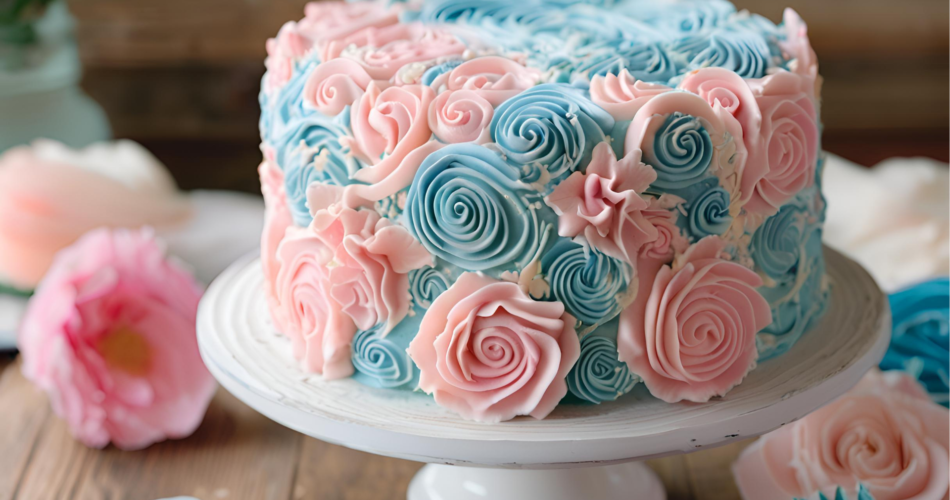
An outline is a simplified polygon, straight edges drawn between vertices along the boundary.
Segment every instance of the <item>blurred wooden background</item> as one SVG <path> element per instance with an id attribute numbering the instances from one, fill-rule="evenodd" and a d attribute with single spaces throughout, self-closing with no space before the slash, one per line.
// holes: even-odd
<path id="1" fill-rule="evenodd" d="M 84 89 L 107 110 L 116 135 L 140 141 L 155 152 L 172 169 L 183 188 L 211 187 L 257 191 L 256 166 L 259 160 L 257 123 L 259 82 L 263 73 L 264 39 L 275 34 L 284 21 L 302 17 L 304 0 L 67 0 L 78 22 L 78 35 L 85 68 Z M 808 23 L 825 81 L 823 109 L 826 149 L 868 166 L 888 157 L 922 155 L 948 160 L 948 109 L 950 105 L 948 23 L 950 4 L 947 0 L 734 0 L 737 6 L 780 21 L 784 6 L 794 7 Z"/>

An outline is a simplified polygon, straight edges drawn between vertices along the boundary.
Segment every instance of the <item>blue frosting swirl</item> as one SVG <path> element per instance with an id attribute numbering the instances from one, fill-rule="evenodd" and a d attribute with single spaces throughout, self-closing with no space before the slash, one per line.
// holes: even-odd
<path id="1" fill-rule="evenodd" d="M 290 81 L 274 94 L 268 95 L 262 90 L 259 99 L 261 104 L 262 112 L 259 124 L 262 140 L 271 146 L 278 147 L 289 133 L 293 131 L 294 123 L 313 112 L 304 106 L 303 90 L 309 75 L 319 63 L 313 54 L 309 59 L 299 61 L 295 63 Z"/>
<path id="2" fill-rule="evenodd" d="M 520 181 L 520 169 L 504 161 L 495 153 L 484 147 L 468 143 L 447 146 L 429 155 L 419 167 L 409 191 L 404 216 L 410 231 L 430 253 L 465 270 L 493 272 L 522 269 L 542 252 L 551 235 L 556 215 L 543 203 L 541 194 Z"/>
<path id="3" fill-rule="evenodd" d="M 761 78 L 765 76 L 771 57 L 770 48 L 761 35 L 744 31 L 720 30 L 713 33 L 687 37 L 672 44 L 670 48 L 675 57 L 682 58 L 691 70 L 707 67 L 719 67 L 733 71 L 743 78 Z"/>
<path id="4" fill-rule="evenodd" d="M 345 148 L 340 144 L 340 139 L 348 134 L 347 130 L 335 122 L 315 112 L 311 112 L 308 116 L 294 122 L 294 131 L 283 138 L 283 143 L 277 147 L 277 162 L 284 170 L 287 200 L 294 222 L 299 226 L 308 226 L 312 219 L 306 200 L 307 189 L 312 182 L 321 182 L 342 186 L 351 183 L 350 176 L 360 168 L 359 163 L 350 155 L 346 154 Z"/>
<path id="5" fill-rule="evenodd" d="M 729 192 L 717 185 L 707 190 L 686 205 L 688 232 L 697 240 L 710 235 L 723 235 L 732 224 L 732 217 L 729 212 L 730 198 Z"/>
<path id="6" fill-rule="evenodd" d="M 426 267 L 410 271 L 409 275 L 410 289 L 410 293 L 413 301 L 416 306 L 423 309 L 428 309 L 433 301 L 450 287 L 451 283 L 446 275 L 440 271 L 432 267 Z"/>
<path id="7" fill-rule="evenodd" d="M 644 161 L 654 167 L 658 178 L 651 186 L 664 190 L 683 189 L 705 178 L 712 161 L 713 150 L 712 139 L 698 118 L 677 112 L 669 115 L 655 134 L 652 150 L 645 152 Z"/>
<path id="8" fill-rule="evenodd" d="M 770 278 L 781 284 L 785 284 L 795 279 L 804 250 L 803 246 L 807 222 L 809 215 L 807 208 L 799 203 L 789 203 L 781 208 L 776 214 L 766 219 L 754 233 L 751 240 L 750 249 L 756 267 Z"/>
<path id="9" fill-rule="evenodd" d="M 665 83 L 677 75 L 678 71 L 676 66 L 671 60 L 661 45 L 656 42 L 644 42 L 633 40 L 609 40 L 589 47 L 577 54 L 579 60 L 575 70 L 579 72 L 587 72 L 589 78 L 596 75 L 619 74 L 624 68 L 638 80 L 657 83 Z"/>
<path id="10" fill-rule="evenodd" d="M 631 391 L 639 379 L 629 371 L 627 364 L 619 360 L 616 342 L 618 323 L 614 321 L 604 325 L 581 339 L 579 358 L 567 376 L 568 389 L 570 394 L 583 401 L 596 404 L 606 401 L 612 401 Z"/>
<path id="11" fill-rule="evenodd" d="M 422 85 L 431 86 L 438 77 L 449 72 L 460 65 L 464 62 L 462 59 L 454 59 L 441 64 L 436 65 L 429 68 L 424 72 L 420 80 Z"/>
<path id="12" fill-rule="evenodd" d="M 549 173 L 553 184 L 562 180 L 575 170 L 585 167 L 590 160 L 592 150 L 595 145 L 606 140 L 615 123 L 611 115 L 591 101 L 583 89 L 563 84 L 541 84 L 521 93 L 505 102 L 496 110 L 489 127 L 492 139 L 508 161 L 521 165 L 539 165 Z"/>
<path id="13" fill-rule="evenodd" d="M 926 388 L 936 402 L 948 407 L 950 384 L 950 279 L 945 277 L 931 280 L 904 289 L 889 296 L 893 322 L 893 331 L 890 346 L 879 367 L 884 370 L 905 370 L 918 379 Z"/>
<path id="14" fill-rule="evenodd" d="M 418 382 L 418 370 L 406 351 L 417 332 L 425 311 L 415 307 L 389 334 L 382 336 L 383 325 L 377 325 L 370 329 L 357 332 L 352 341 L 351 358 L 354 368 L 353 378 L 362 384 L 378 388 L 393 389 L 397 388 L 414 389 Z"/>
<path id="15" fill-rule="evenodd" d="M 605 255 L 589 246 L 565 239 L 560 239 L 546 252 L 541 261 L 541 267 L 547 278 L 553 298 L 563 303 L 566 309 L 583 324 L 591 326 L 604 323 L 619 315 L 622 309 L 621 297 L 628 284 L 630 271 L 623 262 Z"/>
<path id="16" fill-rule="evenodd" d="M 707 32 L 725 23 L 736 11 L 735 7 L 729 2 L 717 0 L 703 0 L 668 2 L 658 2 L 652 0 L 625 1 L 620 7 L 624 13 L 656 27 L 663 33 L 678 35 Z"/>

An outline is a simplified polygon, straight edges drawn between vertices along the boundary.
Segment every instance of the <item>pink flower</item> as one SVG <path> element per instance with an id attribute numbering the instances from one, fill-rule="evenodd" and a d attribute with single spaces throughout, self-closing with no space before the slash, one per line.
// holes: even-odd
<path id="1" fill-rule="evenodd" d="M 73 150 L 55 141 L 39 140 L 30 145 L 14 148 L 0 155 L 0 282 L 29 290 L 37 285 L 51 264 L 56 253 L 74 242 L 85 233 L 99 227 L 117 227 L 136 228 L 147 225 L 165 228 L 184 222 L 191 214 L 191 207 L 161 163 L 139 145 L 129 141 L 96 144 L 81 150 Z"/>
<path id="2" fill-rule="evenodd" d="M 317 45 L 321 61 L 326 62 L 339 56 L 342 51 L 353 42 L 348 38 L 361 31 L 376 29 L 398 24 L 400 9 L 396 6 L 384 8 L 377 2 L 320 1 L 308 3 L 305 7 L 305 18 L 298 23 L 300 30 L 306 33 Z"/>
<path id="3" fill-rule="evenodd" d="M 486 422 L 498 422 L 526 414 L 539 419 L 548 415 L 567 392 L 566 375 L 579 356 L 579 342 L 573 327 L 576 320 L 565 312 L 561 302 L 534 301 L 515 283 L 497 281 L 481 274 L 465 273 L 445 292 L 438 297 L 426 312 L 417 335 L 407 350 L 420 370 L 420 389 L 434 395 L 436 403 L 469 419 Z"/>
<path id="4" fill-rule="evenodd" d="M 385 324 L 384 334 L 389 332 L 408 314 L 411 303 L 408 274 L 412 270 L 434 265 L 432 256 L 405 228 L 379 216 L 375 211 L 334 207 L 316 213 L 311 228 L 328 247 L 335 249 L 329 271 L 329 294 L 361 330 L 367 330 L 378 324 Z"/>
<path id="5" fill-rule="evenodd" d="M 938 500 L 947 499 L 950 470 L 948 455 L 948 410 L 932 402 L 915 380 L 900 372 L 875 372 L 868 373 L 859 385 L 837 400 L 800 420 L 762 437 L 743 452 L 734 466 L 733 471 L 743 497 L 749 500 L 766 500 L 810 497 L 820 491 L 832 498 L 838 485 L 852 497 L 860 483 L 875 500 Z"/>
<path id="6" fill-rule="evenodd" d="M 515 61 L 504 57 L 496 56 L 485 56 L 469 60 L 450 71 L 436 78 L 432 85 L 433 89 L 444 86 L 449 91 L 466 90 L 474 92 L 493 106 L 497 106 L 519 93 L 532 87 L 540 81 L 541 76 L 538 70 L 530 69 Z"/>
<path id="7" fill-rule="evenodd" d="M 123 449 L 138 449 L 168 438 L 180 438 L 190 435 L 200 423 L 216 387 L 199 356 L 195 328 L 197 309 L 202 292 L 193 277 L 165 257 L 163 249 L 149 232 L 99 229 L 85 235 L 74 245 L 61 251 L 30 302 L 18 336 L 25 376 L 49 394 L 54 411 L 66 420 L 73 435 L 87 446 L 102 448 L 110 442 Z"/>
<path id="8" fill-rule="evenodd" d="M 800 76 L 787 72 L 780 72 L 762 79 L 756 100 L 762 114 L 762 126 L 759 140 L 745 143 L 749 149 L 748 167 L 741 178 L 741 191 L 746 202 L 744 208 L 751 213 L 769 215 L 776 213 L 779 208 L 801 190 L 813 185 L 817 167 L 819 135 L 816 110 L 812 101 L 801 89 Z"/>
<path id="9" fill-rule="evenodd" d="M 667 92 L 673 89 L 664 85 L 637 80 L 624 68 L 618 75 L 608 74 L 604 76 L 596 75 L 591 79 L 590 92 L 592 101 L 607 111 L 617 120 L 632 120 L 639 110 L 651 99 L 657 95 Z"/>
<path id="10" fill-rule="evenodd" d="M 259 167 L 259 173 L 265 205 L 265 217 L 264 228 L 261 239 L 261 258 L 264 275 L 265 291 L 273 321 L 279 330 L 284 330 L 284 322 L 281 316 L 276 288 L 276 280 L 280 265 L 277 259 L 277 250 L 288 229 L 294 225 L 286 200 L 283 172 L 271 162 L 265 160 Z"/>
<path id="11" fill-rule="evenodd" d="M 381 89 L 372 81 L 351 116 L 351 123 L 354 137 L 353 152 L 370 166 L 356 172 L 352 178 L 366 185 L 353 185 L 345 196 L 347 205 L 353 207 L 380 200 L 397 192 L 410 184 L 422 160 L 440 146 L 432 141 L 428 118 L 429 110 L 434 98 L 433 90 L 427 86 L 411 85 Z"/>
<path id="12" fill-rule="evenodd" d="M 475 91 L 470 90 L 444 91 L 437 96 L 430 106 L 428 119 L 432 130 L 439 139 L 448 143 L 477 142 L 488 142 L 487 128 L 493 115 L 492 105 Z"/>
<path id="13" fill-rule="evenodd" d="M 674 256 L 685 252 L 690 245 L 683 233 L 682 229 L 676 224 L 679 214 L 676 210 L 676 206 L 686 201 L 670 194 L 665 194 L 659 198 L 652 198 L 649 203 L 649 208 L 641 211 L 642 216 L 657 229 L 657 238 L 643 246 L 639 253 L 640 257 L 662 263 L 672 262 Z"/>
<path id="14" fill-rule="evenodd" d="M 276 38 L 268 39 L 266 43 L 267 56 L 265 60 L 265 65 L 267 69 L 267 76 L 265 82 L 265 92 L 273 92 L 279 89 L 289 82 L 292 76 L 294 61 L 304 56 L 310 49 L 313 43 L 310 39 L 300 32 L 296 22 L 290 21 L 282 26 Z"/>
<path id="15" fill-rule="evenodd" d="M 659 267 L 656 261 L 642 259 L 638 264 L 640 288 L 635 303 L 621 314 L 618 341 L 619 358 L 628 364 L 632 372 L 640 376 L 654 396 L 671 403 L 683 400 L 704 402 L 715 396 L 720 396 L 739 383 L 752 368 L 757 358 L 755 335 L 772 321 L 769 304 L 755 289 L 763 283 L 753 271 L 722 258 L 724 244 L 718 237 L 710 236 L 696 243 L 674 261 L 673 265 Z"/>
<path id="16" fill-rule="evenodd" d="M 337 116 L 345 107 L 354 105 L 362 96 L 372 80 L 361 65 L 349 59 L 334 59 L 318 65 L 308 77 L 304 90 L 304 100 L 325 115 L 330 116 Z"/>
<path id="17" fill-rule="evenodd" d="M 399 24 L 380 29 L 370 29 L 359 32 L 346 39 L 347 46 L 356 49 L 342 52 L 341 56 L 352 58 L 361 64 L 372 78 L 378 80 L 389 80 L 396 76 L 399 70 L 412 63 L 426 63 L 451 56 L 461 55 L 467 48 L 457 37 L 446 31 L 425 26 L 415 22 Z"/>
<path id="18" fill-rule="evenodd" d="M 640 162 L 640 151 L 632 148 L 622 160 L 616 160 L 612 148 L 606 143 L 601 143 L 594 148 L 591 161 L 585 173 L 575 172 L 557 186 L 545 200 L 554 210 L 559 217 L 558 234 L 565 237 L 585 236 L 589 243 L 605 254 L 634 263 L 641 246 L 657 238 L 657 231 L 641 212 L 649 207 L 649 203 L 639 195 L 657 178 L 654 169 Z"/>
<path id="19" fill-rule="evenodd" d="M 784 20 L 783 25 L 786 32 L 786 39 L 779 44 L 781 48 L 790 62 L 789 66 L 794 73 L 802 76 L 802 90 L 813 100 L 820 98 L 821 79 L 818 73 L 818 63 L 817 56 L 810 43 L 806 25 L 799 15 L 791 8 L 787 8 L 784 12 Z"/>
<path id="20" fill-rule="evenodd" d="M 344 378 L 352 375 L 353 369 L 350 357 L 350 345 L 357 328 L 352 319 L 343 312 L 342 308 L 330 295 L 331 284 L 327 265 L 333 258 L 334 250 L 308 228 L 290 227 L 277 249 L 279 268 L 274 285 L 282 326 L 281 332 L 291 340 L 294 356 L 301 360 L 304 370 L 323 374 L 326 379 Z"/>

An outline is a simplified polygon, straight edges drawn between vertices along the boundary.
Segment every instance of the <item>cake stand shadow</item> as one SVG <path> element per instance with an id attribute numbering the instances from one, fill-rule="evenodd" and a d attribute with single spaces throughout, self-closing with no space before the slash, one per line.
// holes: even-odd
<path id="1" fill-rule="evenodd" d="M 657 476 L 640 460 L 700 450 L 763 434 L 802 417 L 847 391 L 883 356 L 889 342 L 890 316 L 885 296 L 861 266 L 829 248 L 824 249 L 832 288 L 830 308 L 822 320 L 783 356 L 763 362 L 726 396 L 703 404 L 670 404 L 651 398 L 642 387 L 614 402 L 597 405 L 560 405 L 546 420 L 523 418 L 492 425 L 466 421 L 441 408 L 423 393 L 374 389 L 350 379 L 328 382 L 317 375 L 304 373 L 292 357 L 290 344 L 271 324 L 262 287 L 263 278 L 258 258 L 247 258 L 234 264 L 212 284 L 202 300 L 198 317 L 198 344 L 206 365 L 222 386 L 260 413 L 289 428 L 324 441 L 375 454 L 428 463 L 411 482 L 408 500 L 490 500 L 665 499 L 665 492 Z"/>

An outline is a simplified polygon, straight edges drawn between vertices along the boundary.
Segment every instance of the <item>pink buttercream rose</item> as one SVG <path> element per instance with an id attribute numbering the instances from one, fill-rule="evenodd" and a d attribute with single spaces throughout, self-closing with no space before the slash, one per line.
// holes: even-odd
<path id="1" fill-rule="evenodd" d="M 628 150 L 628 154 L 618 162 L 611 147 L 606 143 L 601 143 L 594 148 L 591 161 L 585 173 L 575 172 L 557 186 L 545 200 L 558 216 L 558 234 L 565 237 L 584 236 L 590 244 L 606 254 L 631 263 L 636 262 L 638 252 L 643 245 L 655 240 L 658 236 L 656 228 L 641 214 L 650 204 L 641 195 L 657 177 L 654 170 L 640 161 L 640 151 L 636 149 Z"/>
<path id="2" fill-rule="evenodd" d="M 441 141 L 449 143 L 476 142 L 488 142 L 487 128 L 493 115 L 493 106 L 475 91 L 469 90 L 450 90 L 440 93 L 430 105 L 428 121 L 433 132 Z"/>
<path id="3" fill-rule="evenodd" d="M 591 79 L 590 88 L 590 93 L 592 101 L 607 111 L 617 120 L 632 120 L 639 110 L 651 99 L 657 95 L 673 90 L 665 85 L 636 80 L 625 68 L 617 75 L 609 74 L 603 76 L 597 75 Z"/>
<path id="4" fill-rule="evenodd" d="M 350 346 L 357 327 L 351 318 L 343 312 L 342 308 L 330 295 L 331 283 L 327 265 L 333 258 L 334 250 L 308 228 L 290 227 L 277 248 L 277 260 L 279 264 L 274 287 L 279 311 L 277 315 L 283 322 L 281 332 L 291 340 L 294 356 L 301 360 L 304 370 L 323 374 L 328 380 L 352 376 L 353 369 L 350 357 Z"/>
<path id="5" fill-rule="evenodd" d="M 762 285 L 761 278 L 751 270 L 722 258 L 724 244 L 717 236 L 709 236 L 693 245 L 669 266 L 650 259 L 642 259 L 638 262 L 639 290 L 635 302 L 621 314 L 618 341 L 619 358 L 628 364 L 632 372 L 638 374 L 654 396 L 671 403 L 683 400 L 704 402 L 715 396 L 720 396 L 739 383 L 753 367 L 757 358 L 755 335 L 771 322 L 770 306 L 755 288 Z"/>
<path id="6" fill-rule="evenodd" d="M 432 255 L 403 227 L 379 216 L 374 210 L 355 210 L 337 206 L 316 213 L 310 229 L 329 247 L 334 249 L 333 258 L 329 265 L 329 294 L 340 306 L 343 312 L 352 318 L 358 329 L 367 330 L 378 324 L 384 324 L 383 334 L 387 333 L 408 315 L 411 303 L 408 274 L 412 270 L 434 265 Z"/>
<path id="7" fill-rule="evenodd" d="M 414 22 L 394 25 L 379 29 L 368 29 L 354 34 L 346 39 L 348 48 L 341 53 L 341 57 L 347 57 L 359 62 L 374 80 L 389 80 L 396 76 L 398 71 L 409 64 L 418 63 L 428 63 L 443 58 L 460 55 L 467 49 L 463 42 L 447 31 L 426 26 L 421 23 Z"/>
<path id="8" fill-rule="evenodd" d="M 769 215 L 776 213 L 781 206 L 803 189 L 814 184 L 817 166 L 819 135 L 816 110 L 812 101 L 801 89 L 801 76 L 788 72 L 780 72 L 769 76 L 759 82 L 756 100 L 762 115 L 761 135 L 755 142 L 745 141 L 749 151 L 748 166 L 741 179 L 741 190 L 745 203 L 744 208 L 751 213 Z"/>
<path id="9" fill-rule="evenodd" d="M 365 185 L 356 184 L 349 187 L 345 196 L 346 204 L 355 207 L 387 197 L 410 185 L 415 173 L 425 156 L 440 147 L 432 138 L 428 117 L 430 107 L 434 99 L 434 92 L 427 86 L 409 85 L 382 90 L 372 81 L 350 117 L 353 131 L 353 152 L 368 165 L 354 174 L 353 178 Z"/>
<path id="10" fill-rule="evenodd" d="M 328 116 L 336 116 L 347 106 L 351 106 L 359 101 L 372 80 L 361 65 L 349 59 L 335 59 L 319 64 L 309 76 L 305 85 L 303 96 L 306 103 Z"/>
<path id="11" fill-rule="evenodd" d="M 265 92 L 271 92 L 276 91 L 290 81 L 293 73 L 294 61 L 302 57 L 311 49 L 313 42 L 299 30 L 297 23 L 290 21 L 282 26 L 276 38 L 268 39 L 266 43 L 267 56 L 264 61 L 267 69 L 267 76 L 265 80 Z"/>
<path id="12" fill-rule="evenodd" d="M 682 229 L 676 224 L 680 213 L 676 207 L 686 201 L 670 194 L 665 194 L 658 198 L 650 198 L 649 207 L 641 211 L 641 215 L 656 228 L 658 238 L 646 244 L 640 249 L 639 256 L 646 259 L 650 259 L 657 262 L 668 263 L 672 261 L 675 255 L 685 252 L 690 245 L 683 233 Z"/>
<path id="13" fill-rule="evenodd" d="M 539 419 L 548 415 L 568 392 L 565 377 L 579 356 L 579 341 L 574 328 L 575 321 L 560 302 L 533 301 L 516 283 L 498 281 L 480 274 L 465 273 L 445 292 L 436 299 L 426 313 L 408 351 L 420 371 L 419 389 L 434 395 L 436 403 L 469 419 L 486 422 L 498 422 L 526 414 Z"/>
<path id="14" fill-rule="evenodd" d="M 280 330 L 284 330 L 284 322 L 281 316 L 281 311 L 277 297 L 276 280 L 280 265 L 277 259 L 277 250 L 288 229 L 293 226 L 293 220 L 287 204 L 283 172 L 271 162 L 265 160 L 258 168 L 265 205 L 265 216 L 264 227 L 261 239 L 261 259 L 264 276 L 265 291 L 273 321 Z"/>
<path id="15" fill-rule="evenodd" d="M 192 276 L 172 261 L 166 260 L 163 249 L 147 230 L 135 231 L 99 229 L 89 233 L 59 254 L 31 300 L 19 331 L 18 345 L 23 359 L 23 374 L 49 394 L 54 411 L 65 420 L 74 436 L 88 446 L 100 448 L 111 442 L 121 449 L 138 449 L 168 438 L 180 438 L 190 435 L 198 427 L 215 390 L 215 382 L 204 366 L 199 355 L 195 329 L 197 310 L 202 291 Z"/>
<path id="16" fill-rule="evenodd" d="M 348 38 L 361 31 L 382 28 L 398 24 L 400 9 L 398 5 L 384 6 L 377 2 L 320 1 L 308 3 L 305 7 L 305 18 L 298 23 L 299 29 L 316 42 L 321 61 L 325 62 L 338 57 L 341 52 L 353 42 Z"/>
<path id="17" fill-rule="evenodd" d="M 41 280 L 57 252 L 76 241 L 84 233 L 99 227 L 116 227 L 137 228 L 147 224 L 164 229 L 186 221 L 191 214 L 191 207 L 186 197 L 180 191 L 162 164 L 138 144 L 128 141 L 95 144 L 82 150 L 73 150 L 55 141 L 39 140 L 30 145 L 13 148 L 0 155 L 0 282 L 30 290 Z"/>
<path id="18" fill-rule="evenodd" d="M 784 500 L 795 497 L 811 497 L 819 491 L 832 498 L 837 487 L 842 487 L 852 499 L 860 483 L 875 500 L 940 500 L 948 498 L 950 463 L 948 459 L 948 410 L 932 402 L 915 380 L 901 372 L 879 372 L 875 370 L 866 375 L 861 383 L 844 396 L 798 421 L 764 436 L 743 451 L 733 469 L 742 496 L 748 500 Z"/>
<path id="19" fill-rule="evenodd" d="M 790 67 L 793 72 L 802 76 L 802 90 L 814 100 L 820 98 L 821 77 L 818 73 L 818 61 L 817 56 L 810 43 L 806 25 L 799 15 L 792 8 L 787 8 L 784 12 L 783 24 L 786 34 L 785 40 L 779 42 L 781 48 L 785 55 L 790 61 Z"/>
<path id="20" fill-rule="evenodd" d="M 536 85 L 542 79 L 539 70 L 529 68 L 511 59 L 498 56 L 485 56 L 472 59 L 461 64 L 452 70 L 437 77 L 432 84 L 433 88 L 440 88 L 444 86 L 449 91 L 467 90 L 473 92 L 494 106 L 498 106 L 515 95 Z"/>

